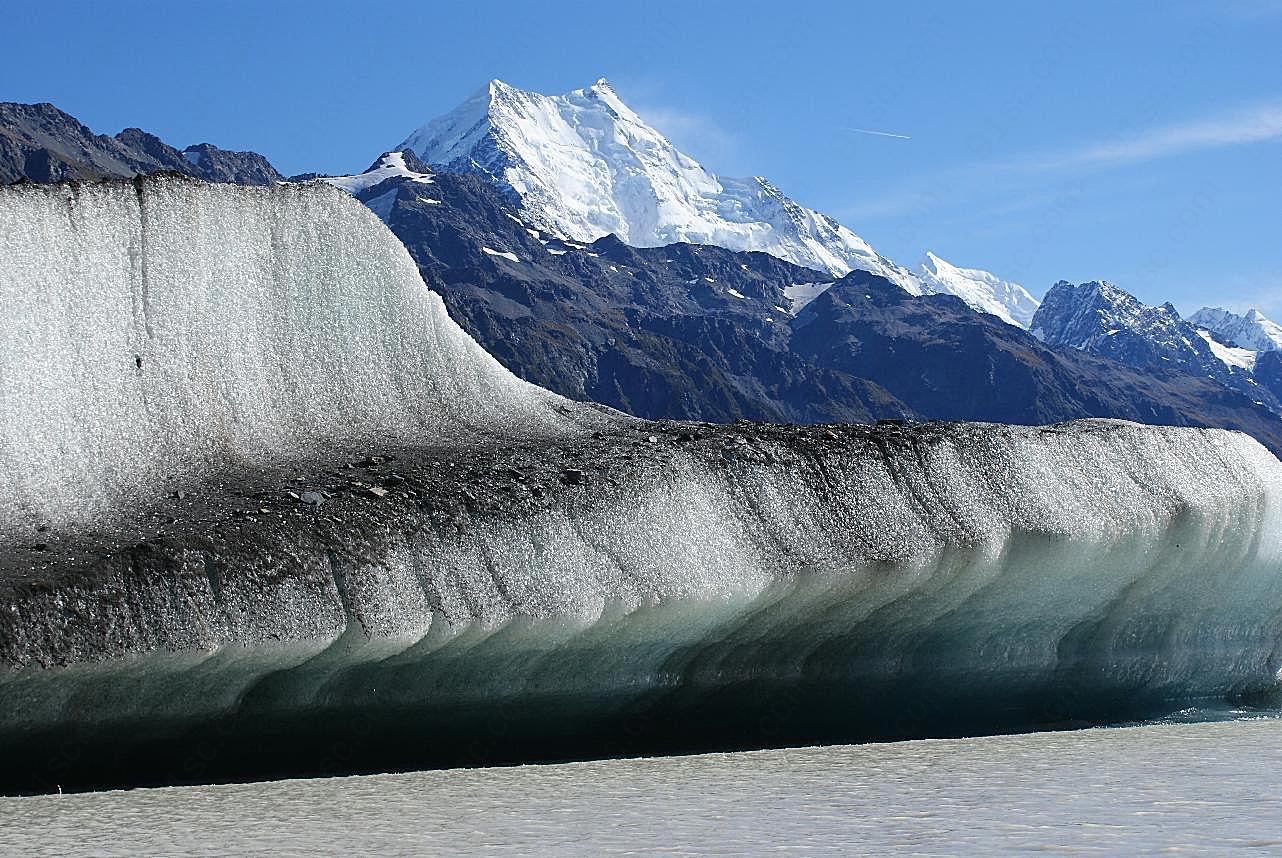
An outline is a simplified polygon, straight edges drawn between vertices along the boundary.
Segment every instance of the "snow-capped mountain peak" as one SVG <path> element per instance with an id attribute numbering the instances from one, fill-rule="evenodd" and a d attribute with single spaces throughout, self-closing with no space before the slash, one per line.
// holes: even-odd
<path id="1" fill-rule="evenodd" d="M 841 274 L 858 267 L 882 275 L 916 295 L 925 290 L 916 275 L 876 253 L 863 239 L 828 217 L 796 203 L 763 178 L 732 179 L 716 176 L 676 147 L 623 102 L 603 78 L 589 87 L 553 97 L 525 91 L 495 80 L 451 112 L 417 129 L 397 149 L 411 149 L 424 161 L 438 168 L 480 174 L 514 199 L 530 226 L 573 241 L 590 241 L 612 233 L 634 246 L 657 246 L 677 242 L 712 244 L 738 250 L 761 250 L 792 262 Z"/>
<path id="2" fill-rule="evenodd" d="M 997 316 L 1010 324 L 1025 328 L 1029 326 L 1040 303 L 1022 285 L 1001 279 L 987 271 L 956 267 L 928 250 L 921 266 L 921 279 L 930 291 L 956 295 L 978 310 Z"/>
<path id="3" fill-rule="evenodd" d="M 1240 316 L 1225 309 L 1203 307 L 1189 318 L 1192 323 L 1209 331 L 1225 343 L 1255 352 L 1282 350 L 1282 326 L 1270 320 L 1255 308 Z"/>
<path id="4" fill-rule="evenodd" d="M 627 106 L 619 97 L 606 78 L 602 77 L 589 87 L 581 91 L 583 97 L 596 99 L 616 112 L 620 117 L 632 122 L 641 123 L 640 117 Z"/>
<path id="5" fill-rule="evenodd" d="M 832 218 L 795 202 L 764 177 L 730 178 L 716 175 L 681 151 L 626 104 L 603 77 L 590 86 L 558 96 L 545 96 L 494 79 L 455 109 L 414 131 L 396 149 L 411 151 L 438 170 L 479 174 L 511 199 L 530 228 L 564 240 L 590 242 L 612 233 L 629 245 L 647 247 L 683 242 L 765 252 L 785 260 L 840 276 L 856 268 L 883 276 L 913 295 L 942 292 L 958 296 L 974 308 L 1026 328 L 1038 304 L 1024 288 L 981 270 L 956 268 L 930 253 L 920 272 L 914 272 L 879 254 L 868 242 Z"/>

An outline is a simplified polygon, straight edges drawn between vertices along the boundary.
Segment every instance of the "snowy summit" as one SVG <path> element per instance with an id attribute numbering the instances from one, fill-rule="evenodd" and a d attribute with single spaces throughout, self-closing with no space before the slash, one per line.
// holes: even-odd
<path id="1" fill-rule="evenodd" d="M 611 233 L 633 246 L 659 246 L 677 242 L 712 244 L 736 250 L 761 250 L 795 263 L 843 274 L 856 267 L 876 272 L 915 292 L 920 291 L 915 276 L 876 253 L 864 240 L 826 216 L 797 205 L 763 178 L 721 179 L 684 154 L 622 102 L 603 78 L 592 86 L 554 97 L 523 91 L 495 79 L 456 110 L 421 127 L 397 148 L 413 150 L 424 162 L 449 170 L 479 173 L 519 200 L 524 218 L 537 229 L 572 240 L 591 241 Z"/>
<path id="2" fill-rule="evenodd" d="M 1270 320 L 1254 308 L 1241 316 L 1224 309 L 1203 307 L 1189 318 L 1192 323 L 1211 332 L 1227 344 L 1254 352 L 1282 350 L 1282 326 Z"/>
<path id="3" fill-rule="evenodd" d="M 574 241 L 591 241 L 612 233 L 630 245 L 645 247 L 684 242 L 716 245 L 730 249 L 764 251 L 785 260 L 840 275 L 859 268 L 885 277 L 914 295 L 943 291 L 957 295 L 980 311 L 994 313 L 1010 323 L 1026 325 L 1037 303 L 1021 288 L 985 273 L 947 267 L 958 277 L 920 276 L 877 253 L 864 239 L 826 215 L 796 203 L 763 177 L 736 179 L 717 176 L 677 148 L 624 103 L 603 78 L 591 86 L 554 97 L 525 91 L 494 79 L 455 110 L 421 127 L 395 148 L 411 150 L 434 169 L 479 174 L 516 201 L 526 222 L 545 233 Z"/>
<path id="4" fill-rule="evenodd" d="M 1040 303 L 1021 285 L 1001 279 L 986 271 L 956 267 L 928 251 L 921 267 L 921 276 L 929 291 L 956 295 L 976 309 L 996 316 L 1013 325 L 1028 328 Z"/>

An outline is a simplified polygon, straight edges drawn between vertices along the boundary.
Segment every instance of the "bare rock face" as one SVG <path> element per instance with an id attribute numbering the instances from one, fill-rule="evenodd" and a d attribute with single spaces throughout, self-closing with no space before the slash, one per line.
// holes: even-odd
<path id="1" fill-rule="evenodd" d="M 284 180 L 265 157 L 257 153 L 225 150 L 208 143 L 203 143 L 185 148 L 182 154 L 197 170 L 200 178 L 215 182 L 268 186 Z"/>

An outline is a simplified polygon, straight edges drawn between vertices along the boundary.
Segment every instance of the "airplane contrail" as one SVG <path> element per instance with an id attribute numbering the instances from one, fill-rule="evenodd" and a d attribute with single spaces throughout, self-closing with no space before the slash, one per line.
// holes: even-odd
<path id="1" fill-rule="evenodd" d="M 913 139 L 909 136 L 895 133 L 881 131 L 856 128 L 845 128 L 844 130 L 851 132 L 872 135 L 901 139 Z"/>

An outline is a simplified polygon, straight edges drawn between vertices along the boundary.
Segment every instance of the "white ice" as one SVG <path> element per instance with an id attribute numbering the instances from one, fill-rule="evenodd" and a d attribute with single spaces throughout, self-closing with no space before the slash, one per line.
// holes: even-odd
<path id="1" fill-rule="evenodd" d="M 1249 349 L 1226 346 L 1216 340 L 1208 331 L 1199 328 L 1197 333 L 1206 341 L 1214 356 L 1227 366 L 1240 368 L 1249 372 L 1253 372 L 1258 353 Z"/>

